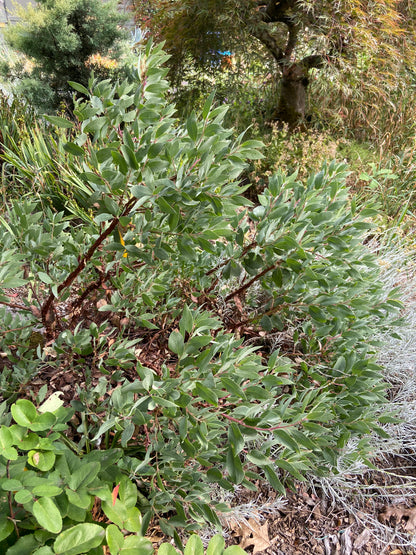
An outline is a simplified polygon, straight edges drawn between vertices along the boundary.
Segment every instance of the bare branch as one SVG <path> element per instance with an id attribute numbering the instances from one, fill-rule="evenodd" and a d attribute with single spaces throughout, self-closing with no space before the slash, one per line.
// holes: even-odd
<path id="1" fill-rule="evenodd" d="M 280 47 L 277 41 L 273 36 L 268 30 L 266 26 L 260 25 L 262 26 L 256 26 L 251 30 L 251 34 L 261 42 L 267 49 L 272 55 L 278 63 L 281 63 L 285 55 L 283 51 Z"/>

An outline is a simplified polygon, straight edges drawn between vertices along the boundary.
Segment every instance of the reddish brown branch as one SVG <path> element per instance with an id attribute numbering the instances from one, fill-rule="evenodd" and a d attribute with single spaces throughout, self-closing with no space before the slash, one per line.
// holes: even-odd
<path id="1" fill-rule="evenodd" d="M 97 289 L 109 278 L 110 272 L 100 274 L 98 279 L 90 283 L 83 292 L 78 299 L 73 302 L 71 307 L 73 311 L 74 310 L 80 307 L 84 301 L 93 291 Z"/>
<path id="2" fill-rule="evenodd" d="M 232 258 L 226 259 L 228 260 L 223 261 L 216 266 L 210 270 L 208 271 L 206 275 L 208 276 L 219 270 L 222 267 L 229 263 L 232 259 Z M 253 248 L 257 246 L 257 242 L 254 241 L 248 245 L 244 248 L 239 256 L 239 258 L 240 258 L 246 254 Z"/>
<path id="3" fill-rule="evenodd" d="M 119 217 L 115 217 L 107 229 L 103 231 L 86 253 L 81 259 L 78 265 L 58 287 L 58 294 L 71 285 L 85 267 L 87 263 L 92 257 L 95 252 L 104 241 L 114 230 L 118 225 L 120 217 L 127 215 L 131 208 L 136 203 L 137 199 L 133 197 L 126 204 L 122 213 Z M 42 320 L 47 330 L 50 328 L 50 322 L 48 316 L 54 310 L 51 310 L 54 299 L 54 294 L 51 292 L 49 296 L 43 305 L 41 310 Z"/>
<path id="4" fill-rule="evenodd" d="M 244 284 L 239 288 L 231 293 L 225 298 L 225 302 L 227 302 L 233 298 L 234 297 L 239 295 L 247 289 L 254 283 L 260 279 L 263 276 L 269 272 L 277 267 L 277 263 L 273 265 L 266 268 L 261 272 L 255 276 L 250 280 Z"/>
<path id="5" fill-rule="evenodd" d="M 307 420 L 307 418 L 304 418 L 295 423 L 289 424 L 283 424 L 271 427 L 265 428 L 256 426 L 252 426 L 247 424 L 243 421 L 230 416 L 226 414 L 221 415 L 223 416 L 227 419 L 233 422 L 241 425 L 247 428 L 253 429 L 257 431 L 261 431 L 270 432 L 275 430 L 293 427 Z"/>
<path id="6" fill-rule="evenodd" d="M 14 303 L 4 302 L 6 301 L 0 301 L 0 305 L 4 305 L 17 310 L 21 310 L 25 311 L 32 312 L 32 309 L 28 307 Z"/>

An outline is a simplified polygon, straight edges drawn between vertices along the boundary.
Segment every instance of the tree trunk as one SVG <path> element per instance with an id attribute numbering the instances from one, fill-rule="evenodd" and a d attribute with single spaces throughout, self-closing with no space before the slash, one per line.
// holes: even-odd
<path id="1" fill-rule="evenodd" d="M 324 63 L 324 58 L 320 55 L 311 55 L 302 60 L 283 67 L 282 72 L 282 77 L 280 85 L 280 94 L 276 111 L 274 115 L 274 119 L 287 123 L 291 129 L 305 120 L 307 106 L 307 90 L 309 82 L 309 72 L 311 68 L 321 68 Z"/>
<path id="2" fill-rule="evenodd" d="M 280 86 L 280 94 L 276 111 L 273 118 L 288 124 L 292 128 L 302 122 L 306 116 L 307 100 L 308 74 L 309 68 L 300 61 L 284 68 Z"/>

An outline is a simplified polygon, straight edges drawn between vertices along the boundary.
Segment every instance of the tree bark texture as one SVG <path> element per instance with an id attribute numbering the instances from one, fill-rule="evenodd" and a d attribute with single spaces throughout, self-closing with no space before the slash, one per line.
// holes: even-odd
<path id="1" fill-rule="evenodd" d="M 292 14 L 297 9 L 295 0 L 282 0 L 277 2 L 272 0 L 258 1 L 259 9 L 258 13 L 260 21 L 258 25 L 253 27 L 252 34 L 263 44 L 273 57 L 277 64 L 281 77 L 279 97 L 277 101 L 277 106 L 273 119 L 286 123 L 293 128 L 305 119 L 307 107 L 307 90 L 309 82 L 309 72 L 311 68 L 318 68 L 323 65 L 324 59 L 321 55 L 311 55 L 299 61 L 294 61 L 293 56 L 298 38 L 299 28 Z M 280 23 L 285 25 L 287 29 L 286 45 L 283 49 L 278 46 L 278 42 L 269 28 L 269 23 Z"/>

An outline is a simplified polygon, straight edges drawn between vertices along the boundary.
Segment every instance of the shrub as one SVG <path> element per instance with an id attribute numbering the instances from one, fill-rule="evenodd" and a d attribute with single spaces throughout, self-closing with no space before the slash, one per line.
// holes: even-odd
<path id="1" fill-rule="evenodd" d="M 345 185 L 347 167 L 333 162 L 305 181 L 275 173 L 255 206 L 244 197 L 238 179 L 250 159 L 261 159 L 259 141 L 236 138 L 223 125 L 226 106 L 212 107 L 213 94 L 206 100 L 200 118 L 193 112 L 183 125 L 173 118 L 174 107 L 167 102 L 163 51 L 148 44 L 137 65 L 137 84 L 90 81 L 88 90 L 80 84 L 74 86 L 88 99 L 75 102 L 76 124 L 57 116 L 47 120 L 62 129 L 62 148 L 56 151 L 63 176 L 82 182 L 89 221 L 72 223 L 36 202 L 13 202 L 0 222 L 2 304 L 10 304 L 6 289 L 26 284 L 32 298 L 22 307 L 22 330 L 10 328 L 0 336 L 1 346 L 12 365 L 30 353 L 50 369 L 64 371 L 86 387 L 74 387 L 72 406 L 77 411 L 76 438 L 82 450 L 93 453 L 100 448 L 121 448 L 125 454 L 118 464 L 139 486 L 138 505 L 142 513 L 158 515 L 162 531 L 174 535 L 176 526 L 195 529 L 189 519 L 221 526 L 217 513 L 228 508 L 212 496 L 212 486 L 232 490 L 239 484 L 252 490 L 265 481 L 282 494 L 294 479 L 302 480 L 307 472 L 322 474 L 333 468 L 349 437 L 360 438 L 355 456 L 367 459 L 366 435 L 374 430 L 383 435 L 378 411 L 385 398 L 385 383 L 373 357 L 375 332 L 391 324 L 401 306 L 378 278 L 377 259 L 363 244 L 374 211 L 370 208 L 358 213 Z M 30 350 L 26 334 L 28 326 L 39 327 L 48 346 Z M 18 268 L 25 261 L 26 275 Z"/>
<path id="2" fill-rule="evenodd" d="M 255 123 L 252 131 L 253 137 L 261 137 L 265 144 L 264 159 L 256 160 L 249 175 L 252 182 L 260 189 L 270 176 L 277 172 L 285 173 L 289 175 L 295 172 L 301 179 L 307 179 L 308 175 L 319 172 L 325 161 L 335 159 L 337 154 L 337 144 L 332 137 L 325 132 L 310 130 L 308 134 L 297 131 L 290 131 L 288 126 L 271 125 L 266 133 Z"/>
<path id="3" fill-rule="evenodd" d="M 120 27 L 124 19 L 114 0 L 101 1 L 97 0 L 74 0 L 70 2 L 63 0 L 41 0 L 36 7 L 31 5 L 18 10 L 19 22 L 5 30 L 5 38 L 8 44 L 26 56 L 28 61 L 23 68 L 18 65 L 13 69 L 13 64 L 6 68 L 9 73 L 9 79 L 15 78 L 18 83 L 18 88 L 30 102 L 43 110 L 57 109 L 62 101 L 70 103 L 71 97 L 68 81 L 78 81 L 86 85 L 93 64 L 98 75 L 103 64 L 94 63 L 93 55 L 99 54 L 117 56 L 118 42 L 127 35 Z"/>

